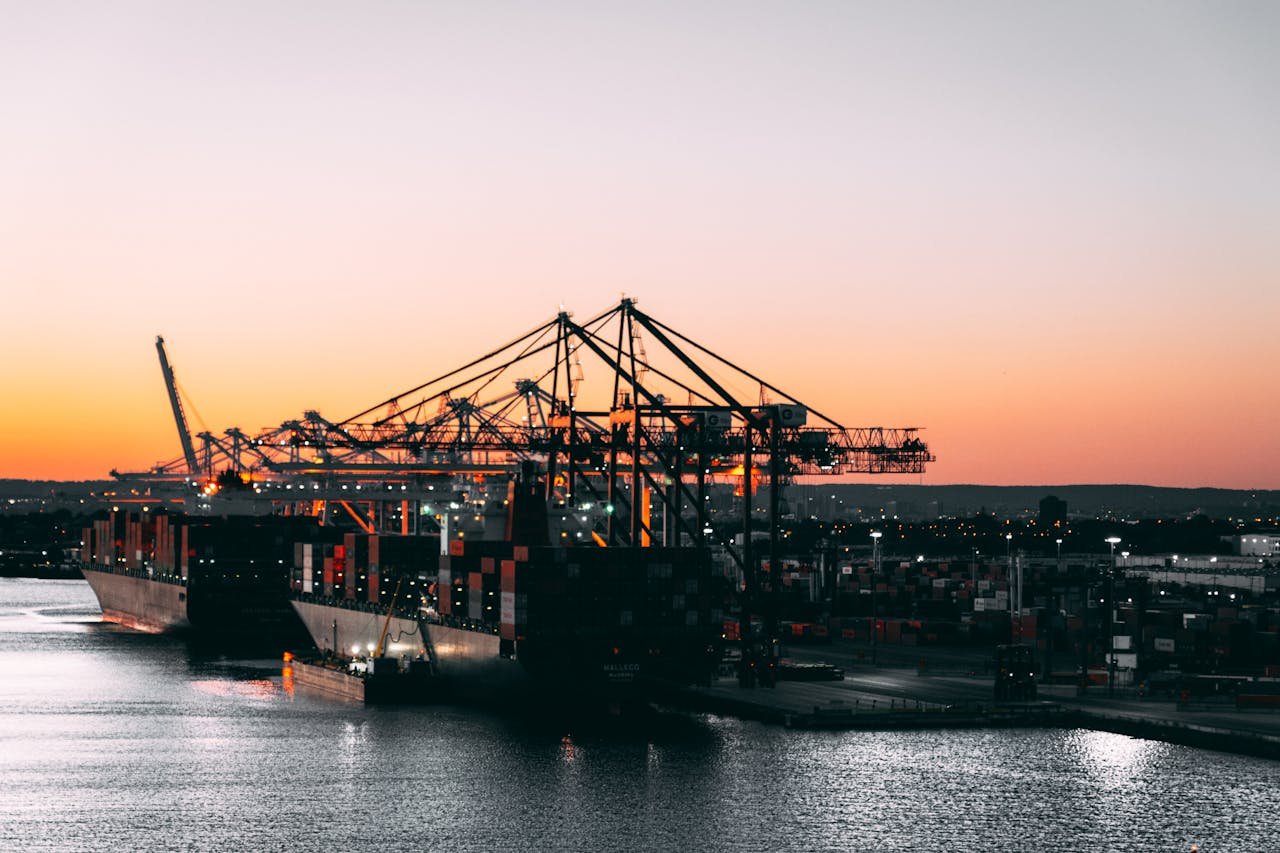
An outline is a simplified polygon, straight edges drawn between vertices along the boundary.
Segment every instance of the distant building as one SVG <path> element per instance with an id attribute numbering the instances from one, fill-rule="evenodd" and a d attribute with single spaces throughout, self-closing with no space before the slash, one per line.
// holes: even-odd
<path id="1" fill-rule="evenodd" d="M 1240 556 L 1267 557 L 1280 555 L 1280 533 L 1272 531 L 1242 534 L 1230 537 L 1234 552 Z"/>
<path id="2" fill-rule="evenodd" d="M 1041 499 L 1039 503 L 1039 523 L 1043 526 L 1051 526 L 1056 523 L 1067 522 L 1067 502 L 1051 494 Z"/>

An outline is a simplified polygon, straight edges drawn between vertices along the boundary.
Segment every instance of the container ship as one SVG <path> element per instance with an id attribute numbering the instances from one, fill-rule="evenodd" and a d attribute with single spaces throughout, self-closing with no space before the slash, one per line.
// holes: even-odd
<path id="1" fill-rule="evenodd" d="M 722 632 L 728 582 L 706 549 L 661 547 L 620 548 L 548 546 L 544 510 L 540 525 L 515 524 L 517 505 L 538 501 L 509 501 L 508 539 L 500 541 L 447 540 L 441 554 L 441 538 L 347 534 L 342 544 L 300 543 L 296 548 L 293 577 L 295 607 L 317 648 L 328 657 L 354 663 L 368 671 L 428 671 L 440 695 L 452 698 L 480 698 L 539 693 L 572 701 L 645 699 L 667 687 L 708 681 L 723 657 Z"/>
<path id="2" fill-rule="evenodd" d="M 180 633 L 228 647 L 281 648 L 295 645 L 307 636 L 289 603 L 289 575 L 293 543 L 297 538 L 315 535 L 315 523 L 308 519 L 257 517 L 195 518 L 159 512 L 136 515 L 113 512 L 82 530 L 79 566 L 99 601 L 104 620 L 151 633 Z"/>

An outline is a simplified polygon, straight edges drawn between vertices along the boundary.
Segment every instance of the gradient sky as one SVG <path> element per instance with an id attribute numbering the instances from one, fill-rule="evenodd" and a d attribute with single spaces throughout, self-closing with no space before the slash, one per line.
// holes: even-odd
<path id="1" fill-rule="evenodd" d="M 628 293 L 646 310 L 851 425 L 920 425 L 939 458 L 923 482 L 1042 483 L 1099 482 L 1280 488 L 1280 50 L 1280 4 L 1222 2 L 711 3 L 75 2 L 0 2 L 0 477 L 95 478 L 180 454 L 152 344 L 164 334 L 181 383 L 210 429 L 273 425 L 313 406 L 336 420 L 412 385 L 567 308 L 584 318 Z"/>

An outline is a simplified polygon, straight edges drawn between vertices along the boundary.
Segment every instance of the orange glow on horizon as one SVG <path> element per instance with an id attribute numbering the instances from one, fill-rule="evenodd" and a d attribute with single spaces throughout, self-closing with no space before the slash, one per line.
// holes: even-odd
<path id="1" fill-rule="evenodd" d="M 1061 365 L 1033 356 L 1024 363 L 968 367 L 954 359 L 925 354 L 918 346 L 910 363 L 895 356 L 898 370 L 862 370 L 854 365 L 840 366 L 837 351 L 818 339 L 808 353 L 791 344 L 751 353 L 770 370 L 741 361 L 811 405 L 849 425 L 919 425 L 938 458 L 922 481 L 999 483 L 1142 482 L 1160 485 L 1209 485 L 1264 488 L 1280 479 L 1280 459 L 1274 447 L 1258 443 L 1254 453 L 1206 452 L 1211 448 L 1244 448 L 1276 430 L 1278 404 L 1261 396 L 1246 373 L 1237 387 L 1210 366 L 1178 371 L 1162 370 L 1167 352 L 1129 353 L 1123 368 L 1109 363 L 1098 347 Z M 180 454 L 158 370 L 147 360 L 147 339 L 141 335 L 134 353 L 120 360 L 145 381 L 124 375 L 107 417 L 88 417 L 79 399 L 35 391 L 36 404 L 0 411 L 0 476 L 48 479 L 101 479 L 111 469 L 140 470 Z M 207 363 L 176 362 L 179 375 L 200 374 L 198 406 L 201 411 L 249 413 L 260 425 L 300 415 L 332 383 L 354 378 L 301 371 L 281 378 L 282 395 L 270 383 L 243 381 L 227 367 L 218 382 L 216 352 Z M 366 379 L 354 388 L 331 388 L 346 405 L 325 407 L 330 412 L 353 412 L 395 390 L 389 385 L 374 389 Z M 1256 402 L 1224 412 L 1199 400 L 1225 397 Z M 687 317 L 676 327 L 696 338 L 699 331 Z M 126 368 L 105 364 L 107 383 Z M 22 413 L 43 408 L 45 413 L 37 422 Z M 814 361 L 834 363 L 825 370 L 814 369 Z M 216 432 L 238 421 L 209 426 Z M 991 360 L 990 353 L 977 352 L 972 357 Z M 874 419 L 856 416 L 871 411 L 879 413 Z"/>

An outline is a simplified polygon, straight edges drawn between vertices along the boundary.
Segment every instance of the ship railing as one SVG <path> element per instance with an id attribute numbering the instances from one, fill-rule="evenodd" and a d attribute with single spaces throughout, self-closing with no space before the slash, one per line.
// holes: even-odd
<path id="1" fill-rule="evenodd" d="M 181 586 L 187 586 L 187 579 L 175 570 L 164 570 L 118 566 L 109 566 L 98 563 L 78 563 L 81 567 L 100 572 L 131 577 L 144 580 L 149 580 Z"/>
<path id="2" fill-rule="evenodd" d="M 426 620 L 443 626 L 480 633 L 499 634 L 499 626 L 478 620 L 450 615 L 437 614 L 433 616 L 422 616 Z"/>
<path id="3" fill-rule="evenodd" d="M 369 613 L 373 615 L 385 616 L 388 609 L 386 605 L 367 601 L 303 592 L 295 592 L 294 597 L 300 602 L 339 607 L 350 610 Z M 398 617 L 412 620 L 418 618 L 418 610 L 414 606 L 396 605 L 392 610 L 392 615 Z"/>

